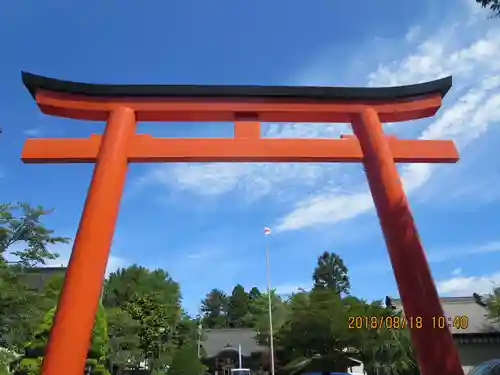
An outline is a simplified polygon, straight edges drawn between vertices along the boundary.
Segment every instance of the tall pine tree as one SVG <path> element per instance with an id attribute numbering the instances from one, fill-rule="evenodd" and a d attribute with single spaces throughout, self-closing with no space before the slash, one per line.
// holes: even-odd
<path id="1" fill-rule="evenodd" d="M 244 317 L 248 314 L 249 308 L 249 295 L 245 292 L 244 287 L 239 284 L 233 288 L 231 297 L 229 298 L 228 321 L 229 326 L 233 328 L 241 327 L 245 325 Z"/>
<path id="2" fill-rule="evenodd" d="M 203 327 L 208 328 L 221 328 L 227 326 L 227 321 L 228 299 L 225 293 L 218 289 L 214 289 L 208 293 L 206 297 L 202 302 L 201 310 L 203 314 Z"/>
<path id="3" fill-rule="evenodd" d="M 350 283 L 348 275 L 348 270 L 343 261 L 337 254 L 325 251 L 318 259 L 316 267 L 313 274 L 314 288 L 316 289 L 325 288 L 333 290 L 339 295 L 344 294 L 349 294 L 350 288 Z"/>

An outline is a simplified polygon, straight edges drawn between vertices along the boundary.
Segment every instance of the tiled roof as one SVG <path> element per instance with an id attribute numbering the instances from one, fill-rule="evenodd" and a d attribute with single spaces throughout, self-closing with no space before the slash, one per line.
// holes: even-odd
<path id="1" fill-rule="evenodd" d="M 491 322 L 486 318 L 487 311 L 485 308 L 476 303 L 473 297 L 441 297 L 441 303 L 444 311 L 447 318 L 451 318 L 453 320 L 455 317 L 464 316 L 468 317 L 468 327 L 464 329 L 451 328 L 452 334 L 475 334 L 496 333 L 500 333 L 500 325 Z M 392 300 L 398 309 L 402 308 L 401 300 L 397 299 Z"/>
<path id="2" fill-rule="evenodd" d="M 242 356 L 250 356 L 252 353 L 261 352 L 266 349 L 257 343 L 255 330 L 250 329 L 245 329 L 208 329 L 204 331 L 205 340 L 202 344 L 205 350 L 207 357 L 211 357 L 215 356 L 220 352 L 224 350 L 238 350 L 238 346 L 241 345 Z"/>

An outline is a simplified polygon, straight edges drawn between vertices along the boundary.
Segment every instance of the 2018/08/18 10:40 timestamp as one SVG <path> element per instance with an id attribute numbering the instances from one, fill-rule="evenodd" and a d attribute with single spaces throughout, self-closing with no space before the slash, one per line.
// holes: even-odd
<path id="1" fill-rule="evenodd" d="M 353 329 L 378 329 L 385 328 L 389 329 L 414 328 L 419 329 L 424 326 L 424 319 L 421 317 L 406 317 L 392 316 L 386 317 L 354 316 L 348 318 L 348 328 Z M 469 324 L 467 315 L 449 317 L 439 316 L 431 317 L 430 321 L 426 321 L 425 325 L 436 329 L 453 328 L 458 330 L 462 329 L 463 330 L 467 329 Z"/>

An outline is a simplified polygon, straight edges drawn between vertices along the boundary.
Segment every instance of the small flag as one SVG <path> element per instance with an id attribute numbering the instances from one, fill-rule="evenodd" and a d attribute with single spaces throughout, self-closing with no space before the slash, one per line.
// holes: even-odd
<path id="1" fill-rule="evenodd" d="M 269 235 L 271 233 L 271 229 L 268 227 L 264 227 L 264 235 Z"/>

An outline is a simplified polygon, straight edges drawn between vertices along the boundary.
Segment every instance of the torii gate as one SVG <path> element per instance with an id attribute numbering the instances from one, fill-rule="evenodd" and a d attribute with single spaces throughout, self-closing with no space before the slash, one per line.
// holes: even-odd
<path id="1" fill-rule="evenodd" d="M 422 318 L 423 327 L 409 327 L 422 375 L 464 375 L 449 328 L 433 327 L 432 318 L 444 315 L 419 236 L 396 167 L 395 163 L 456 163 L 459 158 L 453 142 L 438 140 L 402 140 L 384 135 L 381 122 L 399 122 L 433 116 L 441 106 L 442 99 L 451 87 L 452 77 L 415 85 L 381 88 L 147 85 L 98 85 L 57 80 L 22 72 L 22 80 L 43 113 L 62 117 L 107 122 L 104 134 L 80 139 L 27 139 L 21 159 L 26 163 L 96 163 L 72 252 L 42 367 L 42 375 L 81 375 L 83 371 L 128 167 L 128 163 L 155 162 L 363 162 L 368 181 L 385 239 L 406 317 Z M 205 121 L 234 122 L 234 138 L 200 139 L 179 139 L 155 138 L 146 134 L 136 134 L 136 121 Z M 339 139 L 260 139 L 260 122 L 350 122 L 355 136 L 344 136 Z"/>

